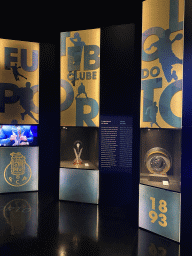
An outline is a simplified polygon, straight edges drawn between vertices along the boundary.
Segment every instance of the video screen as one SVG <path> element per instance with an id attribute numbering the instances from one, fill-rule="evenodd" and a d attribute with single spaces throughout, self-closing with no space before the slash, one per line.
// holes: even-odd
<path id="1" fill-rule="evenodd" d="M 36 125 L 0 125 L 0 147 L 4 147 L 9 146 L 7 147 L 14 146 L 38 146 L 38 126 Z"/>

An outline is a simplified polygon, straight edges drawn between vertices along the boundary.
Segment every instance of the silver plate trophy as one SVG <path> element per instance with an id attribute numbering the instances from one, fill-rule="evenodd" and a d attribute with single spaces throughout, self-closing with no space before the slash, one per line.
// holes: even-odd
<path id="1" fill-rule="evenodd" d="M 78 165 L 82 164 L 82 161 L 81 156 L 83 148 L 82 146 L 82 142 L 78 140 L 78 142 L 77 140 L 74 144 L 74 147 L 73 147 L 76 158 L 75 159 L 73 162 L 74 165 Z"/>
<path id="2" fill-rule="evenodd" d="M 172 160 L 170 155 L 168 151 L 162 148 L 158 147 L 155 147 L 151 149 L 146 153 L 144 161 L 146 166 L 150 173 L 154 174 L 158 174 L 165 175 L 170 169 L 172 164 Z"/>

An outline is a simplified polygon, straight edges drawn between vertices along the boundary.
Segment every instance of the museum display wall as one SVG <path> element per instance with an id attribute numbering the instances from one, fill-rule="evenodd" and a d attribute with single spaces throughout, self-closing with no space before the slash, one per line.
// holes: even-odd
<path id="1" fill-rule="evenodd" d="M 61 101 L 60 112 L 61 139 L 60 146 L 60 165 L 59 188 L 59 199 L 72 201 L 83 202 L 98 204 L 99 200 L 99 147 L 99 138 L 98 134 L 99 128 L 100 83 L 100 29 L 91 29 L 79 31 L 65 32 L 60 33 L 60 49 L 61 67 L 60 74 L 61 80 L 60 95 Z"/>
<path id="2" fill-rule="evenodd" d="M 2 68 L 1 67 L 0 100 L 0 159 L 1 163 L 0 168 L 1 177 L 0 178 L 1 186 L 0 193 L 15 192 L 34 191 L 38 191 L 39 158 L 38 133 L 39 115 L 39 43 L 4 39 L 0 39 L 0 48 Z"/>
<path id="3" fill-rule="evenodd" d="M 181 203 L 181 178 L 182 122 L 183 78 L 184 32 L 184 0 L 155 1 L 147 0 L 143 4 L 142 39 L 141 98 L 140 111 L 140 174 L 139 197 L 139 227 L 146 229 L 171 239 L 180 243 Z"/>
<path id="4" fill-rule="evenodd" d="M 133 146 L 133 133 L 135 137 L 135 118 L 132 117 L 135 110 L 132 105 L 135 100 L 136 90 L 123 86 L 125 80 L 131 83 L 135 80 L 135 74 L 133 66 L 129 63 L 135 63 L 135 24 L 125 24 L 116 26 L 104 27 L 90 30 L 66 32 L 61 32 L 61 66 L 60 70 L 61 74 L 61 88 L 60 92 L 61 98 L 60 135 L 60 191 L 65 191 L 60 194 L 60 199 L 73 201 L 67 194 L 75 194 L 77 195 L 82 194 L 84 189 L 77 193 L 77 178 L 83 170 L 90 170 L 83 173 L 90 173 L 91 180 L 96 175 L 96 179 L 93 183 L 99 181 L 98 187 L 100 203 L 106 200 L 111 204 L 116 204 L 120 203 L 126 205 L 131 203 L 133 194 L 135 197 L 137 193 L 133 193 L 132 178 L 132 167 L 133 163 L 132 158 L 136 153 L 132 150 Z M 120 200 L 116 201 L 119 189 L 119 181 L 124 189 Z M 129 94 L 133 96 L 128 102 L 125 90 L 129 90 Z M 71 193 L 66 193 L 65 187 L 69 188 Z M 86 179 L 82 176 L 82 186 Z M 74 201 L 86 201 L 78 199 L 74 199 Z M 72 186 L 76 189 L 75 193 L 72 190 Z M 100 56 L 101 54 L 101 64 L 102 68 L 100 68 Z M 65 184 L 68 176 L 68 186 Z M 131 71 L 126 73 L 126 69 Z M 74 177 L 72 182 L 72 178 L 67 175 Z M 100 96 L 100 90 L 103 92 Z M 122 178 L 125 182 L 122 184 Z M 130 62 L 126 62 L 129 58 Z M 89 41 L 87 38 L 89 34 Z"/>
<path id="5" fill-rule="evenodd" d="M 41 172 L 38 171 L 40 191 L 50 191 L 50 186 L 54 188 L 51 193 L 57 198 L 59 190 L 59 174 L 54 171 L 56 165 L 60 166 L 60 161 L 67 161 L 67 158 L 62 160 L 63 157 L 68 154 L 70 161 L 74 161 L 76 157 L 74 149 L 74 143 L 79 140 L 83 143 L 83 147 L 80 158 L 84 161 L 81 169 L 99 170 L 100 147 L 98 138 L 100 127 L 98 113 L 101 109 L 103 114 L 110 114 L 112 119 L 114 112 L 119 119 L 119 124 L 118 140 L 121 132 L 121 152 L 128 142 L 129 144 L 129 138 L 123 146 L 123 136 L 130 132 L 130 139 L 133 131 L 130 124 L 126 125 L 122 122 L 127 120 L 127 110 L 125 107 L 129 103 L 128 116 L 131 116 L 133 96 L 127 103 L 124 97 L 123 88 L 118 86 L 114 98 L 114 91 L 109 88 L 113 88 L 118 79 L 120 85 L 124 80 L 124 76 L 131 83 L 134 72 L 124 74 L 124 70 L 133 66 L 124 61 L 128 59 L 134 61 L 135 24 L 127 24 L 108 27 L 103 27 L 99 39 L 102 40 L 102 48 L 104 55 L 102 65 L 102 96 L 95 91 L 94 94 L 89 94 L 96 88 L 95 83 L 99 76 L 100 68 L 97 68 L 99 55 L 97 57 L 93 55 L 93 51 L 89 51 L 89 64 L 96 70 L 84 70 L 84 49 L 82 55 L 82 61 L 80 69 L 77 74 L 74 86 L 72 82 L 73 75 L 65 79 L 70 82 L 75 92 L 73 103 L 70 107 L 74 107 L 74 103 L 86 103 L 83 108 L 83 121 L 85 126 L 78 126 L 80 135 L 81 127 L 86 128 L 86 136 L 77 137 L 69 150 L 61 149 L 58 153 L 55 145 L 62 141 L 57 141 L 59 136 L 57 107 L 59 106 L 58 88 L 53 85 L 59 82 L 58 76 L 59 72 L 59 48 L 55 46 L 58 39 L 49 38 L 55 44 L 44 43 L 48 39 L 41 39 L 38 50 L 41 51 L 41 56 L 38 51 L 38 67 L 36 59 L 37 55 L 36 49 L 32 47 L 28 49 L 25 43 L 31 43 L 26 41 L 6 40 L 12 43 L 9 50 L 10 54 L 9 58 L 11 62 L 10 69 L 6 63 L 7 67 L 4 76 L 8 72 L 12 80 L 6 84 L 5 97 L 9 103 L 5 103 L 5 110 L 10 109 L 17 111 L 17 119 L 11 118 L 10 122 L 0 122 L 3 137 L 5 126 L 9 126 L 8 130 L 12 129 L 12 120 L 14 125 L 19 121 L 19 125 L 18 132 L 29 132 L 29 126 L 33 134 L 33 140 L 19 143 L 18 140 L 10 143 L 6 138 L 1 137 L 1 149 L 13 147 L 25 147 L 25 152 L 30 148 L 38 148 L 39 153 L 41 160 L 36 161 L 30 153 L 30 156 L 36 166 L 40 165 Z M 128 174 L 132 175 L 131 161 L 122 155 L 121 162 L 117 168 L 102 168 L 102 177 L 101 181 L 105 186 L 100 186 L 102 203 L 106 201 L 111 204 L 121 203 L 126 204 L 127 202 L 123 197 L 128 197 L 130 202 L 132 196 L 131 192 L 132 186 L 127 186 L 124 181 L 124 189 L 127 189 L 126 193 L 122 193 L 120 201 L 111 200 L 113 196 L 108 200 L 108 195 L 113 187 L 112 193 L 117 194 L 118 186 L 119 181 Z M 10 85 L 15 83 L 18 87 L 21 82 L 24 89 L 26 83 L 31 82 L 31 88 L 33 91 L 33 98 L 30 102 L 31 111 L 26 114 L 24 109 L 22 109 L 25 103 L 18 96 L 16 99 L 17 88 Z M 61 93 L 63 96 L 61 103 L 62 114 L 64 114 L 66 105 L 64 103 L 66 96 L 64 86 L 61 82 Z M 40 92 L 37 86 L 40 83 L 32 80 L 32 73 L 35 77 L 37 71 L 39 72 L 40 82 L 43 86 Z M 77 127 L 71 123 L 66 125 L 62 124 L 60 131 L 64 130 L 64 127 L 72 130 Z M 23 165 L 27 173 L 29 162 L 28 157 L 25 159 L 21 156 L 20 160 L 27 162 Z M 94 87 L 90 90 L 83 87 L 88 81 L 94 83 Z M 11 154 L 5 161 L 8 171 L 11 167 Z M 27 33 L 26 39 L 32 40 L 39 37 Z M 118 64 L 118 72 L 113 72 L 117 60 Z M 17 42 L 22 42 L 22 47 L 15 50 L 18 46 Z M 17 38 L 21 38 L 25 40 L 25 36 L 20 33 Z M 126 130 L 120 132 L 120 126 L 125 126 Z M 112 177 L 116 171 L 119 173 L 114 180 Z M 13 72 L 14 67 L 16 76 L 19 80 L 16 81 Z M 39 93 L 40 93 L 42 100 L 39 107 Z M 23 72 L 23 67 L 27 69 L 26 65 L 30 71 Z M 36 121 L 40 118 L 41 121 L 40 127 Z M 122 109 L 116 108 L 121 104 L 124 104 Z M 90 58 L 96 58 L 97 64 L 94 66 L 95 61 Z M 91 121 L 92 120 L 96 126 L 90 126 Z M 73 164 L 73 169 L 78 169 L 80 168 Z M 68 38 L 71 44 L 70 47 L 74 47 L 72 41 Z M 61 165 L 61 168 L 67 168 L 70 166 Z M 23 175 L 22 179 L 26 180 L 27 176 Z M 130 176 L 125 178 L 131 182 Z M 125 169 L 122 161 L 126 162 Z M 27 59 L 27 63 L 25 66 L 25 56 Z M 12 132 L 16 133 L 15 126 Z M 41 109 L 39 118 L 38 110 Z M 9 32 L 5 37 L 9 38 Z M 28 51 L 20 51 L 25 48 Z M 102 99 L 102 105 L 100 102 L 100 96 Z M 90 108 L 94 110 L 90 114 Z M 57 160 L 61 154 L 61 160 Z M 14 175 L 15 181 L 19 182 Z M 119 162 L 119 151 L 117 155 Z M 12 42 L 16 42 L 15 47 Z M 109 76 L 112 72 L 114 76 Z M 132 90 L 128 93 L 132 95 Z M 61 150 L 65 150 L 63 155 Z M 111 181 L 106 183 L 106 179 Z M 79 113 L 77 117 L 82 116 Z M 9 115 L 4 116 L 6 119 Z M 118 49 L 122 49 L 121 53 Z M 12 102 L 18 100 L 17 102 L 11 103 Z"/>
<path id="6" fill-rule="evenodd" d="M 192 201 L 191 203 L 192 185 L 191 187 L 192 182 L 191 167 L 192 163 L 191 152 L 191 146 L 192 140 L 191 136 L 192 132 L 192 118 L 191 111 L 192 107 L 191 94 L 192 94 L 191 87 L 191 71 L 192 65 L 190 55 L 191 57 L 192 33 L 191 22 L 192 12 L 191 5 L 191 1 L 185 0 L 185 6 L 184 29 L 184 51 L 183 74 L 183 102 L 182 125 L 182 161 L 181 165 L 182 169 L 181 174 L 181 185 L 182 183 L 181 190 L 181 244 L 185 242 L 190 244 L 190 234 L 192 227 L 192 222 L 190 217 L 186 217 L 186 214 L 191 207 Z M 188 212 L 191 214 L 191 211 Z"/>

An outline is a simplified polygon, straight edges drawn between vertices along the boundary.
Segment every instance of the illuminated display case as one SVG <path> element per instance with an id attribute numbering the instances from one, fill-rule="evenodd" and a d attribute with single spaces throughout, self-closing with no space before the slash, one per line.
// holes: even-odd
<path id="1" fill-rule="evenodd" d="M 64 200 L 98 204 L 99 200 L 99 152 L 99 121 L 100 89 L 100 29 L 91 29 L 78 31 L 64 32 L 60 34 L 61 41 L 60 48 L 60 64 L 61 62 L 60 76 L 61 80 L 60 85 L 60 127 L 60 163 L 59 186 L 59 199 Z"/>
<path id="2" fill-rule="evenodd" d="M 154 0 L 146 0 L 143 4 L 142 41 L 141 97 L 140 108 L 140 173 L 139 196 L 139 227 L 143 228 L 180 243 L 181 231 L 181 188 L 182 184 L 181 179 L 182 160 L 181 156 L 183 148 L 181 138 L 184 123 L 182 119 L 184 111 L 183 108 L 183 92 L 186 86 L 183 82 L 184 36 L 184 26 L 185 0 L 175 0 L 164 1 Z"/>
<path id="3" fill-rule="evenodd" d="M 38 189 L 39 156 L 38 137 L 39 111 L 39 43 L 4 39 L 0 39 L 0 45 L 1 59 L 3 64 L 0 72 L 1 76 L 0 85 L 0 163 L 1 161 L 0 170 L 0 193 L 15 192 L 37 191 Z"/>
<path id="4" fill-rule="evenodd" d="M 99 148 L 98 136 L 99 128 L 93 127 L 61 127 L 61 132 L 60 155 L 60 167 L 71 168 L 89 169 L 93 169 L 98 170 L 99 166 L 98 161 Z"/>
<path id="5" fill-rule="evenodd" d="M 140 160 L 140 183 L 152 186 L 166 189 L 178 192 L 182 191 L 181 190 L 181 130 L 161 129 L 142 129 L 141 132 Z"/>

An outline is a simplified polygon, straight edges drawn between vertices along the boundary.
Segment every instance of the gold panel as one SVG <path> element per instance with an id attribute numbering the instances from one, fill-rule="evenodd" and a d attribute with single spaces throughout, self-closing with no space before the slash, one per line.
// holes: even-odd
<path id="1" fill-rule="evenodd" d="M 13 120 L 16 120 L 18 124 L 35 124 L 39 123 L 39 43 L 12 40 L 4 39 L 0 39 L 0 102 L 1 100 L 0 109 L 0 123 L 5 124 L 11 124 Z"/>
<path id="2" fill-rule="evenodd" d="M 141 93 L 140 118 L 140 128 L 182 128 L 182 103 L 183 71 L 184 25 L 184 0 L 147 0 L 143 2 L 142 40 L 142 70 Z"/>
<path id="3" fill-rule="evenodd" d="M 60 90 L 61 100 L 61 113 L 60 126 L 99 126 L 100 83 L 100 29 L 90 29 L 92 30 L 87 30 L 67 32 L 61 32 L 61 68 L 60 72 L 61 84 Z"/>

